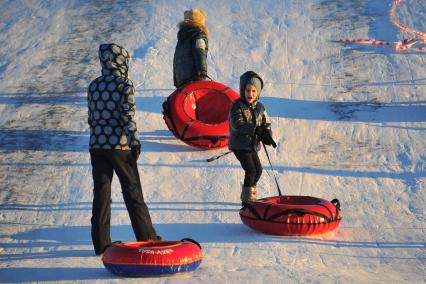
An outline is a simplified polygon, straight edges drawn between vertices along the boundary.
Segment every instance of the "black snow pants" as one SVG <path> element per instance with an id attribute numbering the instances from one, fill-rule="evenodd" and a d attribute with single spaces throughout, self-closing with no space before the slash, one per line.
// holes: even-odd
<path id="1" fill-rule="evenodd" d="M 91 224 L 91 232 L 95 253 L 98 255 L 102 253 L 107 246 L 111 244 L 110 231 L 111 207 L 111 184 L 114 170 L 118 178 L 122 189 L 123 197 L 127 210 L 129 214 L 133 230 L 137 241 L 146 241 L 152 239 L 156 239 L 156 233 L 151 221 L 149 212 L 144 200 L 136 160 L 130 151 L 120 150 L 92 150 L 90 152 L 94 186 L 93 195 L 94 193 L 93 202 Z"/>
<path id="2" fill-rule="evenodd" d="M 258 156 L 258 152 L 254 151 L 234 150 L 233 152 L 238 160 L 240 161 L 241 165 L 245 172 L 244 186 L 249 187 L 257 186 L 256 185 L 261 176 L 262 172 L 262 166 Z"/>

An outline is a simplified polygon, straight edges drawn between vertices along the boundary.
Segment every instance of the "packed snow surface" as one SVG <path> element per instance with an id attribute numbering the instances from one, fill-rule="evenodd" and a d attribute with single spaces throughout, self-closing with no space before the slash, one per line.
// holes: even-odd
<path id="1" fill-rule="evenodd" d="M 344 45 L 334 42 L 340 38 L 369 38 L 396 41 L 409 37 L 390 22 L 388 12 L 392 0 L 305 0 L 129 1 L 23 1 L 5 0 L 0 3 L 0 230 L 0 282 L 57 282 L 221 283 L 424 283 L 426 279 L 426 219 L 426 54 L 413 51 L 397 52 L 388 47 Z M 238 214 L 240 189 L 243 171 L 233 154 L 210 163 L 204 161 L 227 150 L 202 151 L 188 146 L 172 136 L 162 119 L 162 103 L 173 90 L 172 65 L 178 23 L 182 20 L 184 11 L 192 7 L 205 10 L 210 34 L 208 64 L 210 77 L 238 91 L 239 75 L 250 69 L 260 73 L 266 83 L 260 98 L 271 117 L 274 136 L 280 145 L 269 152 L 282 192 L 287 195 L 304 195 L 341 200 L 343 219 L 338 229 L 327 234 L 305 237 L 285 237 L 260 234 L 243 225 Z M 191 273 L 159 278 L 120 278 L 108 272 L 93 251 L 90 234 L 92 183 L 88 141 L 86 86 L 101 73 L 97 56 L 99 44 L 112 42 L 125 46 L 132 54 L 130 74 L 137 87 L 137 120 L 143 151 L 138 163 L 144 194 L 156 229 L 163 239 L 174 240 L 189 237 L 201 242 L 205 257 L 199 269 Z M 113 183 L 112 240 L 133 241 L 134 237 L 116 176 Z M 396 14 L 400 21 L 419 31 L 426 32 L 426 2 L 422 0 L 403 0 Z M 277 192 L 265 153 L 260 151 L 264 173 L 258 185 L 259 197 L 275 196 Z"/>

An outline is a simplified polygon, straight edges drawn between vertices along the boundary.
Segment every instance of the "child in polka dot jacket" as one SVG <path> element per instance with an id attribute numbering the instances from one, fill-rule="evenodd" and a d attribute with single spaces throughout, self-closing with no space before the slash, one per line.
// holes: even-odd
<path id="1" fill-rule="evenodd" d="M 130 55 L 126 49 L 116 44 L 101 44 L 99 50 L 99 56 L 102 68 L 102 75 L 91 82 L 88 88 L 88 121 L 90 128 L 90 152 L 92 167 L 92 173 L 94 185 L 94 194 L 91 223 L 93 227 L 91 231 L 94 248 L 97 255 L 101 255 L 110 244 L 111 184 L 114 172 L 118 175 L 126 205 L 137 241 L 144 241 L 152 239 L 159 239 L 152 224 L 148 209 L 144 201 L 137 165 L 137 160 L 140 153 L 140 142 L 138 136 L 136 123 L 134 119 L 136 108 L 133 82 L 128 78 L 128 68 L 130 60 Z"/>

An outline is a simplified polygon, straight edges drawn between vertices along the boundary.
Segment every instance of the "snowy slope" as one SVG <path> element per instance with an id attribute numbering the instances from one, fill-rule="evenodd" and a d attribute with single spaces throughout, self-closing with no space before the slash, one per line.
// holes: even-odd
<path id="1" fill-rule="evenodd" d="M 51 281 L 177 283 L 423 283 L 426 279 L 426 224 L 425 215 L 426 193 L 426 54 L 414 52 L 397 53 L 388 48 L 345 46 L 332 41 L 344 37 L 373 38 L 394 41 L 408 37 L 389 22 L 388 11 L 392 1 L 301 0 L 135 1 L 22 1 L 4 0 L 0 4 L 0 185 L 0 282 L 46 282 Z M 239 75 L 248 70 L 254 70 L 262 75 L 266 85 L 261 99 L 271 117 L 274 134 L 279 142 L 278 149 L 269 151 L 283 192 L 290 195 L 309 195 L 329 199 L 337 197 L 342 205 L 343 220 L 337 231 L 313 237 L 279 237 L 256 233 L 243 225 L 238 216 L 240 183 L 244 174 L 232 154 L 208 164 L 204 160 L 224 151 L 199 151 L 176 140 L 167 129 L 162 119 L 161 104 L 173 90 L 171 65 L 176 38 L 176 25 L 183 16 L 183 11 L 192 7 L 205 9 L 211 36 L 208 62 L 210 77 L 237 90 Z M 90 236 L 92 185 L 90 159 L 87 151 L 88 139 L 86 87 L 100 72 L 97 54 L 99 43 L 116 42 L 126 47 L 133 55 L 130 74 L 137 87 L 137 120 L 144 150 L 138 163 L 144 194 L 157 230 L 164 239 L 194 238 L 203 245 L 205 257 L 199 269 L 192 273 L 170 277 L 142 279 L 125 279 L 116 277 L 105 270 L 99 258 L 94 256 Z M 114 240 L 133 241 L 133 234 L 116 178 L 113 193 L 112 236 Z M 426 2 L 422 0 L 404 0 L 396 14 L 402 22 L 421 31 L 426 32 Z M 277 195 L 273 180 L 265 170 L 259 185 L 259 197 Z M 268 169 L 266 156 L 261 153 L 264 168 Z"/>

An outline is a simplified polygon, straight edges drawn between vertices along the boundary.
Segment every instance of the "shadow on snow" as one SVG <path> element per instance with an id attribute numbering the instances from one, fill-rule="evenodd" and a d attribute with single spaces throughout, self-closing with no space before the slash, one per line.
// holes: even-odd
<path id="1" fill-rule="evenodd" d="M 372 178 L 376 179 L 385 178 L 401 180 L 409 187 L 414 187 L 417 180 L 426 176 L 424 172 L 420 170 L 417 170 L 413 172 L 409 171 L 393 172 L 367 171 L 359 171 L 348 169 L 328 169 L 309 167 L 294 167 L 274 165 L 274 169 L 279 173 L 292 172 L 330 176 L 360 178 Z M 224 168 L 241 169 L 240 165 L 211 163 L 196 161 L 198 162 L 191 162 L 176 164 L 157 163 L 153 164 L 141 162 L 138 163 L 138 166 L 146 169 L 149 168 L 160 168 L 164 167 L 182 169 L 204 168 L 211 169 L 218 169 L 220 170 Z M 13 167 L 17 168 L 26 167 L 43 167 L 47 166 L 62 167 L 90 167 L 90 163 L 72 163 L 48 162 L 32 163 L 10 162 L 0 162 L 0 167 Z"/>
<path id="2" fill-rule="evenodd" d="M 426 249 L 426 242 L 421 242 L 403 241 L 399 242 L 387 241 L 360 241 L 329 239 L 334 237 L 334 232 L 315 236 L 299 237 L 276 236 L 260 233 L 252 230 L 241 223 L 167 223 L 165 224 L 155 224 L 156 230 L 167 240 L 177 240 L 189 237 L 194 239 L 203 244 L 214 243 L 232 243 L 277 242 L 286 244 L 307 244 L 336 247 L 347 247 L 370 248 L 376 249 L 381 248 L 397 249 L 404 248 L 415 248 Z M 82 246 L 87 245 L 92 246 L 91 233 L 90 226 L 71 226 L 67 227 L 52 227 L 40 228 L 8 236 L 17 242 L 0 243 L 0 248 L 30 248 L 37 247 L 56 248 L 62 246 Z M 93 256 L 93 252 L 84 250 L 55 251 L 53 250 L 26 254 L 7 254 L 3 253 L 0 257 L 1 260 L 12 259 L 21 259 L 54 258 L 59 256 L 70 257 L 78 257 Z M 134 241 L 134 237 L 132 229 L 130 225 L 119 225 L 111 227 L 111 235 L 113 239 L 124 241 Z"/>
<path id="3" fill-rule="evenodd" d="M 0 283 L 17 283 L 39 281 L 45 282 L 50 281 L 70 281 L 89 280 L 112 279 L 119 278 L 109 273 L 105 269 L 97 268 L 75 267 L 51 267 L 47 268 L 43 267 L 39 267 L 31 268 L 25 267 L 23 268 L 0 268 Z M 61 257 L 59 254 L 57 257 Z"/>
<path id="4" fill-rule="evenodd" d="M 192 238 L 205 245 L 212 243 L 266 243 L 301 244 L 327 246 L 338 248 L 346 248 L 350 247 L 370 249 L 426 249 L 426 242 L 400 241 L 379 241 L 339 240 L 335 239 L 335 233 L 333 232 L 316 236 L 297 237 L 277 236 L 260 233 L 252 230 L 241 223 L 210 223 L 206 224 L 200 223 L 167 223 L 165 224 L 155 224 L 156 230 L 167 240 L 177 240 L 188 237 Z M 66 227 L 53 227 L 39 228 L 9 236 L 14 242 L 0 243 L 0 248 L 5 249 L 13 249 L 43 247 L 48 249 L 42 252 L 20 253 L 1 253 L 0 260 L 20 260 L 54 258 L 71 257 L 81 257 L 94 256 L 92 250 L 91 231 L 90 226 L 70 226 Z M 111 235 L 114 240 L 129 241 L 134 241 L 133 231 L 130 225 L 119 225 L 111 227 Z M 91 246 L 88 250 L 81 249 L 73 250 L 54 250 L 62 246 Z M 345 230 L 348 228 L 342 228 L 339 230 Z"/>
<path id="5" fill-rule="evenodd" d="M 336 121 L 359 122 L 383 123 L 400 122 L 398 123 L 421 122 L 426 121 L 426 101 L 410 102 L 404 102 L 382 103 L 376 101 L 358 102 L 340 102 L 295 100 L 270 97 L 263 97 L 261 101 L 263 102 L 268 113 L 272 117 L 278 117 L 292 119 L 314 120 L 323 121 Z"/>
<path id="6" fill-rule="evenodd" d="M 385 103 L 371 102 L 337 102 L 293 100 L 280 98 L 264 97 L 263 101 L 270 116 L 292 119 L 331 121 L 363 122 L 380 123 L 399 123 L 422 122 L 426 121 L 426 101 Z M 16 150 L 33 150 L 67 152 L 86 152 L 88 148 L 89 133 L 84 131 L 38 130 L 20 130 L 5 129 L 0 130 L 1 150 L 11 151 Z M 144 151 L 149 152 L 179 152 L 198 151 L 194 148 L 183 144 L 168 144 L 151 140 L 175 140 L 170 132 L 166 130 L 157 130 L 149 133 L 141 133 Z M 137 99 L 142 100 L 140 108 L 150 110 L 157 108 L 159 113 L 164 97 L 145 97 Z M 410 127 L 411 130 L 426 130 L 420 127 Z M 0 103 L 5 100 L 0 93 Z"/>
<path id="7" fill-rule="evenodd" d="M 85 90 L 75 90 L 77 91 L 35 93 L 30 92 L 26 93 L 0 93 L 0 104 L 17 105 L 17 106 L 29 104 L 35 104 L 58 105 L 71 106 L 87 108 L 87 98 L 85 94 Z M 137 111 L 158 113 L 162 113 L 162 103 L 166 100 L 167 96 L 136 96 L 136 107 Z M 139 92 L 150 92 L 155 94 L 159 92 L 164 92 L 166 91 L 171 93 L 174 90 L 164 89 L 146 89 Z"/>
<path id="8" fill-rule="evenodd" d="M 5 151 L 20 151 L 24 150 L 37 151 L 64 152 L 89 152 L 89 131 L 76 131 L 54 130 L 24 130 L 2 129 L 0 132 L 0 139 L 2 142 L 0 145 L 0 150 Z M 172 134 L 166 130 L 157 130 L 150 132 L 139 132 L 144 152 L 194 152 L 199 150 L 176 140 Z M 173 143 L 163 143 L 162 140 L 169 140 Z"/>
<path id="9" fill-rule="evenodd" d="M 262 97 L 262 101 L 265 105 L 268 112 L 271 117 L 277 117 L 293 119 L 337 121 L 341 120 L 355 122 L 375 122 L 379 123 L 394 122 L 421 122 L 426 121 L 426 101 L 410 102 L 403 102 L 383 103 L 376 101 L 354 102 L 314 101 L 300 100 L 295 100 L 272 97 Z M 87 104 L 86 96 L 81 96 L 82 90 L 71 91 L 59 93 L 55 92 L 35 93 L 0 93 L 0 104 L 12 104 L 16 105 L 31 104 L 54 104 L 83 107 L 86 108 Z M 145 112 L 162 113 L 162 103 L 166 100 L 167 96 L 158 96 L 158 93 L 162 93 L 166 92 L 171 93 L 174 89 L 144 89 L 139 92 L 146 93 L 153 93 L 155 96 L 140 96 L 136 97 L 136 107 L 137 111 Z M 390 84 L 403 85 L 407 84 L 416 85 L 416 82 L 410 82 L 403 81 L 399 82 L 375 82 L 366 85 L 378 86 Z M 421 81 L 426 80 L 426 78 L 418 80 Z"/>

